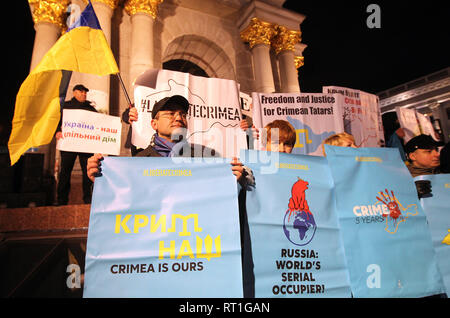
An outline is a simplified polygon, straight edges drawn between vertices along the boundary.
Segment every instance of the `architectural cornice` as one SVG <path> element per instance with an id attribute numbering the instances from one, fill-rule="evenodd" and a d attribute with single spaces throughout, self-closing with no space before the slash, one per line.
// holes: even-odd
<path id="1" fill-rule="evenodd" d="M 297 69 L 304 65 L 304 57 L 302 56 L 295 56 L 294 59 L 295 64 L 296 68 Z"/>
<path id="2" fill-rule="evenodd" d="M 272 39 L 276 33 L 276 31 L 273 24 L 266 22 L 255 17 L 250 20 L 250 24 L 240 33 L 241 39 L 245 42 L 249 43 L 250 48 L 252 48 L 258 44 L 264 44 L 270 46 Z"/>
<path id="3" fill-rule="evenodd" d="M 276 33 L 272 40 L 271 44 L 277 54 L 283 51 L 289 50 L 290 51 L 295 51 L 295 45 L 301 41 L 301 32 L 299 31 L 289 30 L 286 26 L 276 25 L 274 28 Z"/>
<path id="4" fill-rule="evenodd" d="M 446 78 L 427 84 L 420 87 L 409 90 L 395 95 L 384 99 L 380 99 L 380 108 L 382 109 L 390 105 L 394 105 L 402 103 L 406 104 L 408 100 L 416 99 L 427 94 L 450 87 L 450 78 Z"/>
<path id="5" fill-rule="evenodd" d="M 164 1 L 162 0 L 127 0 L 124 8 L 127 13 L 131 16 L 132 16 L 138 13 L 142 13 L 147 14 L 153 17 L 153 19 L 156 19 L 157 13 L 158 5 Z"/>
<path id="6" fill-rule="evenodd" d="M 28 0 L 31 8 L 33 20 L 35 24 L 42 22 L 47 22 L 55 25 L 62 29 L 66 28 L 66 21 L 65 23 L 66 15 L 66 11 L 68 6 L 71 1 L 69 0 Z"/>
<path id="7" fill-rule="evenodd" d="M 91 0 L 92 3 L 96 3 L 95 2 L 104 4 L 111 8 L 113 10 L 117 7 L 119 0 Z M 85 3 L 87 4 L 89 2 L 88 0 L 84 0 Z"/>

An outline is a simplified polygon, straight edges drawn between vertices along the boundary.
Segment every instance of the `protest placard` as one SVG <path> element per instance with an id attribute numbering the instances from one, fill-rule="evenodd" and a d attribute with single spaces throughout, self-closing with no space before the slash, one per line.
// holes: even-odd
<path id="1" fill-rule="evenodd" d="M 341 147 L 325 145 L 326 153 L 335 184 L 337 209 L 340 227 L 342 233 L 352 289 L 353 297 L 421 297 L 439 294 L 443 291 L 442 279 L 438 269 L 425 214 L 418 200 L 417 192 L 412 177 L 401 159 L 398 150 L 389 148 L 359 148 Z"/>
<path id="2" fill-rule="evenodd" d="M 442 276 L 447 295 L 450 296 L 450 174 L 439 174 L 435 175 L 424 175 L 413 178 L 416 181 L 429 181 L 431 186 L 431 193 L 423 196 L 420 200 L 420 202 L 426 215 L 429 227 L 431 232 L 433 244 L 436 253 L 438 266 Z"/>
<path id="3" fill-rule="evenodd" d="M 184 96 L 191 104 L 187 115 L 187 132 L 185 137 L 188 142 L 205 146 L 216 150 L 219 155 L 225 157 L 238 156 L 240 149 L 247 149 L 247 144 L 245 132 L 239 126 L 242 117 L 239 87 L 235 81 L 223 79 L 194 76 L 187 73 L 164 70 L 149 70 L 136 79 L 134 91 L 134 99 L 138 114 L 138 120 L 132 124 L 132 142 L 136 147 L 145 149 L 150 143 L 152 137 L 155 132 L 150 125 L 151 119 L 151 112 L 155 103 L 165 97 L 176 95 Z"/>
<path id="4" fill-rule="evenodd" d="M 87 243 L 84 297 L 242 297 L 241 257 L 236 178 L 231 172 L 229 163 L 210 163 L 192 162 L 175 163 L 169 158 L 117 158 L 107 157 L 102 162 L 102 176 L 95 179 Z"/>
<path id="5" fill-rule="evenodd" d="M 278 94 L 252 93 L 253 109 L 253 120 L 256 128 L 263 128 L 268 124 L 276 120 L 284 120 L 290 123 L 295 130 L 297 137 L 292 153 L 295 154 L 305 154 L 323 156 L 323 151 L 320 146 L 323 140 L 332 135 L 344 131 L 342 117 L 339 106 L 337 107 L 337 100 L 344 97 L 337 95 L 314 93 L 308 93 L 292 94 L 288 93 Z M 264 139 L 260 138 L 258 144 L 254 149 L 265 150 Z"/>
<path id="6" fill-rule="evenodd" d="M 64 109 L 63 112 L 61 130 L 62 128 L 62 138 L 57 141 L 57 149 L 64 151 L 91 153 L 98 153 L 116 155 L 120 155 L 121 137 L 121 131 L 122 127 L 119 117 L 107 115 L 89 111 L 73 109 L 75 110 Z"/>
<path id="7" fill-rule="evenodd" d="M 254 297 L 350 297 L 350 281 L 344 255 L 344 250 L 336 214 L 333 182 L 326 158 L 314 156 L 296 155 L 249 150 L 241 152 L 241 161 L 253 171 L 256 184 L 246 192 L 246 209 L 250 236 L 243 238 L 251 244 L 244 244 L 244 255 L 252 255 L 253 273 L 248 266 L 244 266 L 244 277 L 254 276 Z M 277 171 L 273 173 L 266 173 L 268 161 L 262 158 L 275 154 L 279 160 L 275 164 Z"/>
<path id="8" fill-rule="evenodd" d="M 323 89 L 323 93 L 334 94 L 339 94 L 343 96 L 343 99 L 338 99 L 338 105 L 341 109 L 343 115 L 344 127 L 344 131 L 354 136 L 356 146 L 361 147 L 380 147 L 384 140 L 384 136 L 380 110 L 379 105 L 379 100 L 378 96 L 360 90 L 343 87 L 333 86 L 325 86 Z"/>

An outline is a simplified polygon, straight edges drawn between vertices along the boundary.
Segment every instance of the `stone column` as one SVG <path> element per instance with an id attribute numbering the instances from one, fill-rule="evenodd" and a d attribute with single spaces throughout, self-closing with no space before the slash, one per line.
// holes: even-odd
<path id="1" fill-rule="evenodd" d="M 65 22 L 65 13 L 70 0 L 65 0 L 61 1 L 55 0 L 29 0 L 30 8 L 31 8 L 35 31 L 36 31 L 32 56 L 30 71 L 35 68 L 49 49 L 53 46 L 60 36 L 62 30 L 66 27 Z"/>
<path id="2" fill-rule="evenodd" d="M 157 14 L 157 6 L 164 1 L 162 0 L 127 0 L 124 9 L 131 17 L 132 28 L 131 35 L 130 65 L 129 70 L 129 87 L 131 87 L 133 82 L 141 73 L 150 68 L 154 68 L 154 53 L 153 30 L 155 21 Z"/>
<path id="3" fill-rule="evenodd" d="M 29 0 L 30 7 L 34 23 L 35 32 L 35 37 L 31 62 L 30 67 L 30 71 L 36 67 L 48 51 L 56 42 L 61 34 L 61 31 L 66 28 L 65 13 L 70 0 Z M 53 175 L 54 169 L 55 147 L 56 141 L 54 138 L 50 144 L 39 146 L 37 152 L 44 154 L 44 163 L 43 170 L 44 175 Z"/>
<path id="4" fill-rule="evenodd" d="M 275 88 L 270 59 L 270 47 L 271 41 L 275 33 L 274 27 L 271 23 L 265 22 L 257 18 L 252 18 L 249 25 L 241 32 L 241 39 L 249 44 L 252 53 L 255 82 L 254 90 L 257 92 L 271 93 L 275 91 Z"/>
<path id="5" fill-rule="evenodd" d="M 119 0 L 91 0 L 93 7 L 99 21 L 101 27 L 103 31 L 109 44 L 111 41 L 111 20 L 114 10 L 117 6 Z"/>
<path id="6" fill-rule="evenodd" d="M 304 65 L 304 57 L 302 56 L 295 56 L 294 58 L 295 66 L 297 70 Z"/>
<path id="7" fill-rule="evenodd" d="M 71 86 L 68 91 L 72 89 L 73 85 L 82 84 L 89 88 L 88 99 L 96 104 L 96 108 L 99 112 L 108 114 L 110 110 L 109 99 L 110 101 L 110 75 L 100 76 L 89 74 L 81 74 L 79 73 L 72 76 Z M 111 20 L 114 10 L 117 6 L 119 0 L 91 0 L 95 12 L 108 43 L 111 43 Z M 87 4 L 87 0 L 83 1 Z M 67 98 L 71 97 L 68 94 Z"/>
<path id="8" fill-rule="evenodd" d="M 276 34 L 271 44 L 277 55 L 279 66 L 281 86 L 281 93 L 299 93 L 300 89 L 298 79 L 298 74 L 296 65 L 294 52 L 295 50 L 295 45 L 301 41 L 301 32 L 290 30 L 283 26 L 276 26 Z"/>
<path id="9" fill-rule="evenodd" d="M 294 59 L 295 67 L 297 71 L 297 75 L 298 74 L 299 68 L 303 66 L 305 63 L 304 64 L 304 59 L 303 52 L 307 46 L 308 45 L 306 45 L 302 43 L 298 43 L 297 45 L 296 43 L 296 47 Z M 298 83 L 300 87 L 300 83 L 298 81 Z M 300 88 L 300 93 L 301 91 L 301 86 Z M 300 76 L 301 75 L 297 76 L 299 78 Z"/>

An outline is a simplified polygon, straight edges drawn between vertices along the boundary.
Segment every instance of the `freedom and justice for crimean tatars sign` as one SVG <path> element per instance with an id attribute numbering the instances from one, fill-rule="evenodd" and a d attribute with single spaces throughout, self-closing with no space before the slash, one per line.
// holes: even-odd
<path id="1" fill-rule="evenodd" d="M 295 130 L 296 134 L 296 142 L 292 151 L 293 154 L 304 154 L 322 156 L 323 151 L 320 145 L 324 139 L 336 133 L 344 131 L 342 116 L 338 104 L 343 97 L 338 95 L 315 93 L 306 93 L 294 94 L 288 93 L 278 94 L 252 93 L 253 109 L 253 120 L 255 127 L 260 129 L 265 127 L 270 123 L 276 120 L 284 120 L 289 122 Z M 260 139 L 254 142 L 254 149 L 265 150 L 264 140 Z"/>

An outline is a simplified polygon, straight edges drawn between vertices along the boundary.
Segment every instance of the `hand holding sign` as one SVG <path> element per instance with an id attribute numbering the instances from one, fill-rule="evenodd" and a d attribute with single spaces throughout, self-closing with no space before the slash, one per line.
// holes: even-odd
<path id="1" fill-rule="evenodd" d="M 134 122 L 138 120 L 138 112 L 136 108 L 137 107 L 132 106 L 133 107 L 130 107 L 129 115 L 129 119 L 130 125 L 133 121 Z"/>
<path id="2" fill-rule="evenodd" d="M 101 170 L 100 165 L 101 167 L 101 162 L 104 158 L 102 154 L 96 153 L 88 159 L 87 164 L 87 175 L 89 179 L 93 182 L 95 181 L 95 177 L 101 175 Z"/>

